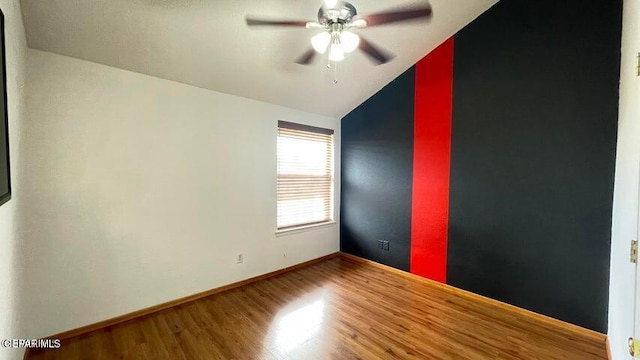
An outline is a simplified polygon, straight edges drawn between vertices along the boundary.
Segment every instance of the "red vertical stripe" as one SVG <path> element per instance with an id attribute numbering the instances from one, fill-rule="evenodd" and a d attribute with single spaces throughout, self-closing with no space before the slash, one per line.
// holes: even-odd
<path id="1" fill-rule="evenodd" d="M 445 42 L 416 64 L 414 149 L 411 248 L 410 271 L 415 274 L 446 283 L 449 189 L 453 73 L 453 37 Z"/>

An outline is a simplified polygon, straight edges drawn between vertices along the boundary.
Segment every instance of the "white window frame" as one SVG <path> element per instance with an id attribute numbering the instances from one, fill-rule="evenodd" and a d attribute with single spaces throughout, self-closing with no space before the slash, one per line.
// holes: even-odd
<path id="1" fill-rule="evenodd" d="M 301 136 L 307 134 L 311 136 L 330 136 L 330 155 L 330 160 L 328 165 L 329 187 L 329 198 L 324 200 L 329 206 L 327 213 L 329 217 L 315 223 L 311 219 L 307 222 L 284 226 L 280 226 L 279 216 L 280 212 L 279 208 L 280 204 L 279 200 L 285 191 L 281 192 L 281 187 L 277 185 L 276 195 L 277 201 L 276 208 L 276 234 L 280 234 L 324 227 L 331 224 L 335 224 L 335 141 L 334 130 L 284 121 L 278 121 L 277 143 L 279 143 L 282 129 L 286 132 L 299 132 Z M 280 155 L 277 155 L 277 184 L 280 184 Z M 308 174 L 301 174 L 302 177 Z M 307 176 L 313 177 L 312 174 Z M 281 150 L 277 149 L 277 153 Z"/>

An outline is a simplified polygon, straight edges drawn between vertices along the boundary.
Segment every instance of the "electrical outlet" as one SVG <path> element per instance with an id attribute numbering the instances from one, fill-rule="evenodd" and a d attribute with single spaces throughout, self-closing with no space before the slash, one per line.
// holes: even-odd
<path id="1" fill-rule="evenodd" d="M 237 256 L 236 261 L 238 264 L 243 263 L 243 253 L 239 253 Z"/>
<path id="2" fill-rule="evenodd" d="M 378 240 L 378 249 L 382 249 L 381 250 L 383 249 L 383 245 L 384 241 L 382 240 Z"/>
<path id="3" fill-rule="evenodd" d="M 383 250 L 388 251 L 389 251 L 389 241 L 384 241 L 383 244 Z"/>

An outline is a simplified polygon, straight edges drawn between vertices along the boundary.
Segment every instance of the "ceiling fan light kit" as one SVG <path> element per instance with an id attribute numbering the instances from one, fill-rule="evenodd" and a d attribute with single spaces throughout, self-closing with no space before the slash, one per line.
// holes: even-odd
<path id="1" fill-rule="evenodd" d="M 324 31 L 311 37 L 311 48 L 304 53 L 296 62 L 303 65 L 308 65 L 313 61 L 317 54 L 324 54 L 328 51 L 328 58 L 330 62 L 338 62 L 343 60 L 347 54 L 352 52 L 358 48 L 379 65 L 384 64 L 391 60 L 394 56 L 389 52 L 356 34 L 351 29 L 360 29 L 392 23 L 417 19 L 424 19 L 429 20 L 432 16 L 432 9 L 429 3 L 402 10 L 393 10 L 359 17 L 355 6 L 346 1 L 336 0 L 325 0 L 323 6 L 318 10 L 317 21 L 268 20 L 246 17 L 247 26 L 277 26 L 304 27 L 310 29 L 323 29 Z"/>
<path id="2" fill-rule="evenodd" d="M 353 52 L 358 47 L 360 40 L 359 36 L 352 32 L 348 31 L 342 31 L 340 25 L 335 23 L 331 32 L 327 31 L 316 35 L 311 38 L 311 44 L 315 51 L 320 54 L 325 54 L 330 44 L 331 46 L 329 57 L 329 61 L 340 61 L 344 59 L 344 54 Z"/>

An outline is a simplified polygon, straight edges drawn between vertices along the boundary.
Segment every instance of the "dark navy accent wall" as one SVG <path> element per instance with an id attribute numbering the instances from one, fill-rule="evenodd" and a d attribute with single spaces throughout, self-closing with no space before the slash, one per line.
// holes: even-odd
<path id="1" fill-rule="evenodd" d="M 341 141 L 341 251 L 366 258 L 404 270 L 409 270 L 411 226 L 411 212 L 413 156 L 415 68 L 412 67 L 356 109 L 342 119 Z M 378 240 L 389 240 L 389 250 L 385 251 L 378 248 Z"/>
<path id="2" fill-rule="evenodd" d="M 541 0 L 503 0 L 456 35 L 455 49 L 449 232 L 447 270 L 449 284 L 601 332 L 607 332 L 607 318 L 611 219 L 616 140 L 622 4 L 620 0 L 569 1 Z"/>

